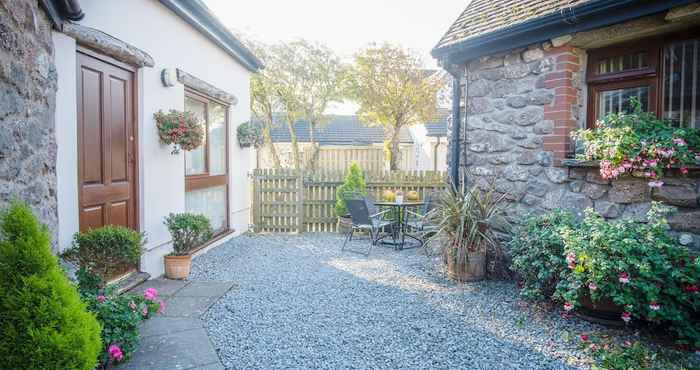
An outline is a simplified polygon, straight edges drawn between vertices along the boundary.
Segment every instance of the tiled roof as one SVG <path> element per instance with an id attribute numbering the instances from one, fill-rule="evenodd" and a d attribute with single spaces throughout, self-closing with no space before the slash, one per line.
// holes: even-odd
<path id="1" fill-rule="evenodd" d="M 576 6 L 591 0 L 471 0 L 467 7 L 449 29 L 438 43 L 434 49 L 447 48 L 458 43 L 530 20 L 554 13 L 563 11 L 570 7 Z"/>
<path id="2" fill-rule="evenodd" d="M 451 114 L 451 110 L 442 108 L 438 110 L 438 117 L 434 120 L 430 122 L 425 123 L 426 131 L 426 136 L 437 137 L 445 137 L 447 134 L 447 121 Z"/>
<path id="3" fill-rule="evenodd" d="M 331 115 L 328 120 L 323 126 L 316 129 L 315 134 L 315 140 L 322 145 L 363 145 L 375 143 L 382 143 L 384 140 L 384 132 L 382 126 L 369 127 L 360 122 L 357 116 L 349 115 Z M 285 122 L 281 119 L 275 123 L 271 134 L 273 142 L 289 142 L 291 141 L 288 129 Z M 298 142 L 309 142 L 309 123 L 305 120 L 296 121 L 295 128 Z M 400 133 L 400 143 L 412 143 L 413 141 L 410 134 L 405 127 Z"/>

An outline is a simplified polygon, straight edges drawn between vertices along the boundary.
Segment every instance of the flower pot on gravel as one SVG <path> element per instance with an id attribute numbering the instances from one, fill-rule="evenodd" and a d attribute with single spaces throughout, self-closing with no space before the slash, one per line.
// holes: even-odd
<path id="1" fill-rule="evenodd" d="M 581 307 L 576 313 L 576 315 L 583 319 L 591 322 L 609 326 L 623 326 L 626 324 L 620 319 L 624 309 L 608 298 L 602 298 L 594 303 L 588 294 L 583 294 L 579 300 Z"/>
<path id="2" fill-rule="evenodd" d="M 165 267 L 165 274 L 167 278 L 172 279 L 183 279 L 187 278 L 190 272 L 191 264 L 191 255 L 184 255 L 180 256 L 174 255 L 167 255 L 164 257 Z"/>
<path id="3" fill-rule="evenodd" d="M 467 261 L 463 262 L 458 262 L 453 258 L 447 257 L 447 275 L 452 279 L 461 282 L 470 282 L 482 280 L 485 278 L 486 264 L 486 255 L 482 252 L 468 253 Z"/>

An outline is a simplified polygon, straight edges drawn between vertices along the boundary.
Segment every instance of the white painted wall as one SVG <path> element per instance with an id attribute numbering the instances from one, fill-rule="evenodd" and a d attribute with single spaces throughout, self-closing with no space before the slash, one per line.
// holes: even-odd
<path id="1" fill-rule="evenodd" d="M 170 237 L 162 222 L 170 212 L 184 212 L 185 200 L 184 154 L 170 155 L 170 148 L 159 143 L 153 115 L 157 110 L 184 109 L 184 87 L 180 84 L 169 88 L 163 87 L 159 77 L 163 68 L 180 68 L 188 73 L 236 96 L 239 103 L 229 111 L 230 226 L 239 234 L 247 230 L 250 217 L 250 182 L 246 175 L 255 163 L 255 150 L 239 148 L 236 138 L 236 127 L 249 119 L 249 72 L 229 55 L 159 2 L 150 0 L 122 0 L 118 1 L 82 0 L 81 5 L 87 16 L 78 24 L 100 30 L 149 53 L 155 61 L 155 67 L 138 69 L 138 99 L 140 228 L 147 233 L 148 243 L 141 264 L 141 269 L 156 277 L 163 273 L 162 256 L 170 252 Z M 56 54 L 59 83 L 57 102 L 64 108 L 56 110 L 57 134 L 59 142 L 58 194 L 59 206 L 59 236 L 61 247 L 65 248 L 71 235 L 78 230 L 77 207 L 77 151 L 75 74 L 76 69 L 74 41 L 64 35 L 56 35 Z"/>

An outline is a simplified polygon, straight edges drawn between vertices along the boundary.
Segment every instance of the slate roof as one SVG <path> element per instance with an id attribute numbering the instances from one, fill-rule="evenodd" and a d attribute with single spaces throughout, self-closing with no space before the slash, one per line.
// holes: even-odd
<path id="1" fill-rule="evenodd" d="M 360 122 L 357 116 L 351 115 L 331 115 L 326 123 L 315 131 L 315 140 L 322 145 L 365 145 L 375 143 L 382 143 L 384 140 L 384 132 L 381 126 L 369 127 Z M 291 140 L 286 124 L 281 118 L 275 124 L 271 133 L 273 142 L 290 142 Z M 295 125 L 295 129 L 298 142 L 309 142 L 309 123 L 305 120 L 298 120 Z M 400 133 L 400 143 L 413 143 L 412 137 L 405 127 Z"/>
<path id="2" fill-rule="evenodd" d="M 550 14 L 564 11 L 568 8 L 582 4 L 592 0 L 472 0 L 433 49 L 442 49 L 485 34 Z"/>
<path id="3" fill-rule="evenodd" d="M 426 131 L 426 135 L 432 137 L 443 137 L 447 136 L 447 121 L 450 117 L 451 113 L 450 109 L 442 108 L 438 110 L 438 117 L 434 120 L 430 122 L 425 123 Z"/>

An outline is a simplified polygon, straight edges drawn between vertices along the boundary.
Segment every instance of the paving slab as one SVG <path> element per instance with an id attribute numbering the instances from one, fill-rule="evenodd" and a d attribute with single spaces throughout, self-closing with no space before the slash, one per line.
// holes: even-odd
<path id="1" fill-rule="evenodd" d="M 163 316 L 168 317 L 199 317 L 220 297 L 188 297 L 176 295 L 167 299 L 165 302 L 166 307 Z"/>
<path id="2" fill-rule="evenodd" d="M 203 325 L 202 321 L 198 318 L 178 317 L 174 317 L 156 316 L 144 322 L 140 333 L 142 338 L 160 335 L 171 335 L 175 333 L 181 332 L 194 329 L 201 328 Z"/>
<path id="3" fill-rule="evenodd" d="M 177 297 L 213 297 L 217 298 L 222 296 L 230 290 L 235 284 L 231 282 L 191 282 L 179 291 L 177 293 Z"/>
<path id="4" fill-rule="evenodd" d="M 192 370 L 226 370 L 224 366 L 219 362 L 217 361 L 216 363 L 205 365 L 198 367 L 197 367 Z"/>
<path id="5" fill-rule="evenodd" d="M 142 338 L 140 346 L 130 361 L 118 367 L 118 369 L 161 370 L 172 369 L 191 369 L 214 364 L 219 364 L 219 359 L 210 342 L 205 328 L 200 328 L 163 336 L 153 336 Z"/>
<path id="6" fill-rule="evenodd" d="M 167 297 L 172 296 L 188 284 L 188 282 L 183 280 L 174 280 L 162 278 L 148 280 L 131 290 L 130 292 L 138 294 L 142 294 L 147 289 L 151 287 L 157 289 L 158 295 L 163 297 Z"/>

